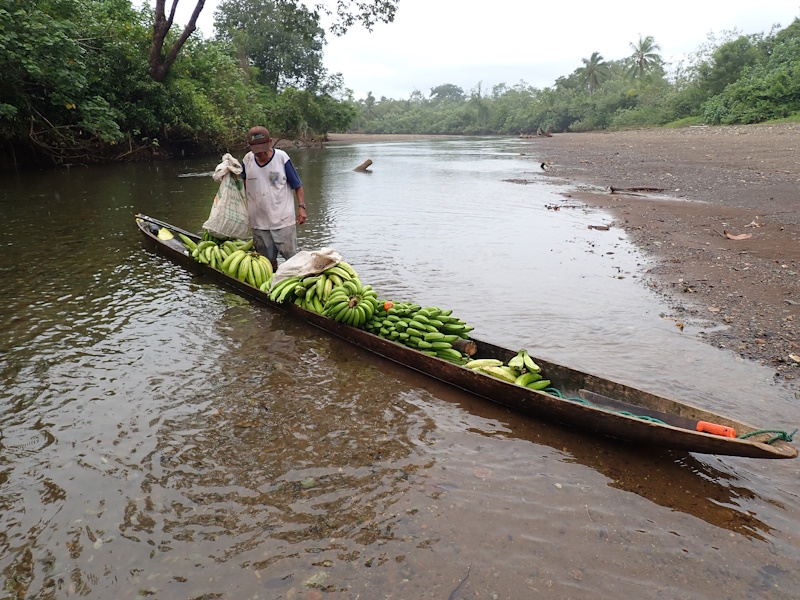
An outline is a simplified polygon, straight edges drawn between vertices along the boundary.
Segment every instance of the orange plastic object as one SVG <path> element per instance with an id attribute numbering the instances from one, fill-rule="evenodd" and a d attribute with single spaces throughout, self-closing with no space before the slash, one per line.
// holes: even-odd
<path id="1" fill-rule="evenodd" d="M 384 301 L 383 307 L 386 311 L 394 306 L 394 303 L 391 301 L 386 301 L 385 303 Z"/>
<path id="2" fill-rule="evenodd" d="M 737 436 L 734 428 L 704 421 L 698 421 L 696 427 L 698 432 L 703 432 L 720 436 L 734 438 Z"/>

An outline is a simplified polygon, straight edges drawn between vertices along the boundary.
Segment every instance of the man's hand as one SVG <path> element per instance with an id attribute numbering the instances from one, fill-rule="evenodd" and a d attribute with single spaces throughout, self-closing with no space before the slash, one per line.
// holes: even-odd
<path id="1" fill-rule="evenodd" d="M 302 224 L 306 222 L 307 216 L 306 209 L 302 207 L 299 207 L 297 213 L 297 224 L 303 225 Z"/>

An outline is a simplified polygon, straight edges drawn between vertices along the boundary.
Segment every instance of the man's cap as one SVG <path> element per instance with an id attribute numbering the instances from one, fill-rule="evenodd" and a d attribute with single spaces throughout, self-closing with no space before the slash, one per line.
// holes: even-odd
<path id="1" fill-rule="evenodd" d="M 270 135 L 268 131 L 265 127 L 258 126 L 252 128 L 248 131 L 247 138 L 248 143 L 251 149 L 255 153 L 264 152 L 268 152 L 270 148 Z"/>

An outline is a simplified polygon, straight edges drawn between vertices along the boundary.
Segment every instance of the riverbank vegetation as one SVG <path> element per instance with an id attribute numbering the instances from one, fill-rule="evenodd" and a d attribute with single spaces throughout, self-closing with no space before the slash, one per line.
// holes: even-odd
<path id="1" fill-rule="evenodd" d="M 800 20 L 796 19 L 787 28 L 774 30 L 767 34 L 743 35 L 734 30 L 710 36 L 706 43 L 678 64 L 668 65 L 661 58 L 659 45 L 649 35 L 631 43 L 631 55 L 615 60 L 605 60 L 599 51 L 594 52 L 571 73 L 557 79 L 552 87 L 538 89 L 523 82 L 512 86 L 502 84 L 485 91 L 480 84 L 468 92 L 450 83 L 432 89 L 427 96 L 416 90 L 407 100 L 377 99 L 371 94 L 358 102 L 358 118 L 353 127 L 354 132 L 371 133 L 482 134 L 539 134 L 554 132 L 628 129 L 636 127 L 736 124 L 745 124 L 785 119 L 800 120 Z"/>
<path id="2" fill-rule="evenodd" d="M 451 83 L 434 87 L 427 96 L 419 90 L 400 100 L 371 95 L 356 101 L 340 75 L 328 73 L 322 65 L 326 31 L 319 25 L 324 4 L 312 11 L 296 0 L 222 0 L 214 14 L 216 36 L 207 40 L 194 28 L 204 0 L 198 0 L 190 22 L 181 30 L 165 10 L 165 0 L 138 9 L 128 0 L 11 0 L 0 8 L 0 165 L 84 163 L 230 151 L 236 154 L 244 152 L 243 135 L 255 123 L 268 123 L 275 138 L 315 144 L 330 132 L 438 134 L 540 134 L 665 125 L 753 123 L 800 116 L 800 21 L 765 34 L 741 35 L 734 31 L 714 37 L 679 64 L 664 64 L 657 41 L 648 36 L 631 43 L 629 56 L 610 61 L 594 50 L 573 72 L 557 79 L 554 85 L 540 90 L 523 82 L 483 89 L 480 83 L 467 92 Z M 378 21 L 392 22 L 399 0 L 331 0 L 329 32 L 339 36 L 356 23 L 369 28 Z"/>
<path id="3" fill-rule="evenodd" d="M 62 164 L 138 159 L 227 150 L 237 153 L 244 150 L 243 136 L 253 124 L 268 123 L 275 138 L 311 140 L 348 127 L 357 114 L 339 75 L 326 73 L 321 64 L 324 31 L 319 27 L 320 12 L 308 10 L 300 1 L 224 0 L 215 11 L 215 38 L 205 39 L 194 27 L 204 3 L 198 0 L 190 23 L 183 30 L 173 23 L 174 3 L 170 14 L 165 11 L 165 0 L 156 0 L 154 7 L 134 8 L 130 0 L 12 0 L 0 6 L 0 164 L 11 165 L 51 163 Z M 357 23 L 370 28 L 376 21 L 392 21 L 398 0 L 384 0 L 374 5 L 348 0 L 331 1 L 332 33 L 341 34 Z"/>

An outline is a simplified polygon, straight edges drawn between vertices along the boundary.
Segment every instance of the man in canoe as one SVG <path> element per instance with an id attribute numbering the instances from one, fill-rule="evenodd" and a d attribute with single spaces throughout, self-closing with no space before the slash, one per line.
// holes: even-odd
<path id="1" fill-rule="evenodd" d="M 273 270 L 277 269 L 277 253 L 287 259 L 297 254 L 296 224 L 303 224 L 307 217 L 302 183 L 287 153 L 273 147 L 269 131 L 262 126 L 250 128 L 246 138 L 251 149 L 242 160 L 243 170 L 242 174 L 247 198 L 249 220 L 253 233 L 253 244 L 256 251 L 266 257 L 273 264 Z M 299 204 L 295 211 L 295 195 Z"/>

